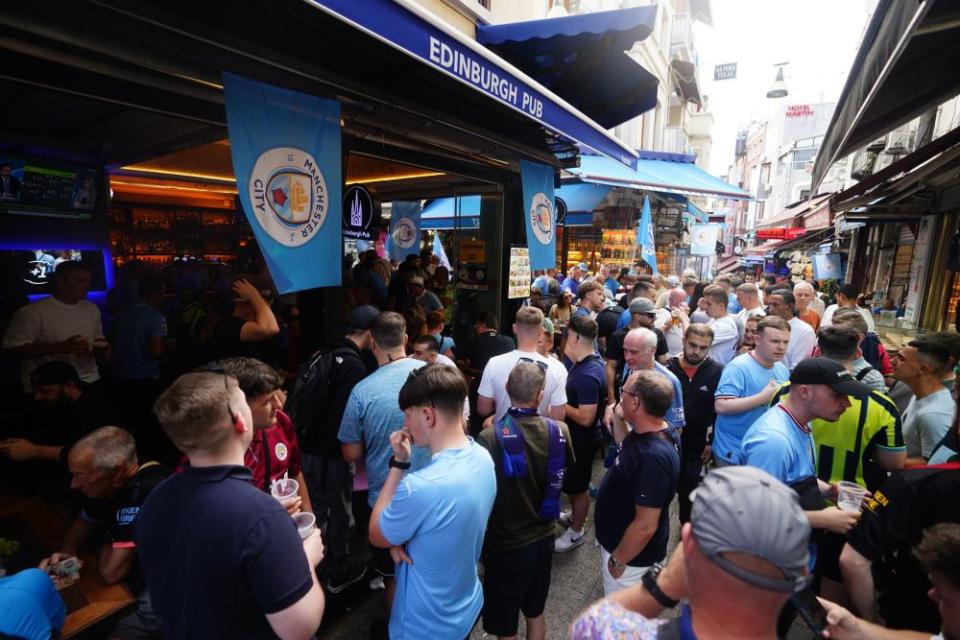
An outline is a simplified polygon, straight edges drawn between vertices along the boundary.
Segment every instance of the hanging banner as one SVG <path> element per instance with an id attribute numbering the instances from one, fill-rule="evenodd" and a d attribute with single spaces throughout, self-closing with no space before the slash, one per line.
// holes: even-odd
<path id="1" fill-rule="evenodd" d="M 653 275 L 658 275 L 658 270 L 655 243 L 655 236 L 648 196 L 645 196 L 637 236 L 637 243 L 640 248 L 640 257 L 651 267 Z"/>
<path id="2" fill-rule="evenodd" d="M 401 261 L 409 254 L 420 254 L 420 218 L 422 207 L 420 201 L 393 201 L 387 251 L 390 259 Z"/>
<path id="3" fill-rule="evenodd" d="M 343 236 L 361 241 L 373 241 L 373 230 L 372 225 L 374 219 L 379 217 L 379 208 L 369 190 L 359 185 L 355 185 L 346 189 L 343 198 L 342 208 L 343 218 Z"/>
<path id="4" fill-rule="evenodd" d="M 816 280 L 841 279 L 841 258 L 839 253 L 830 253 L 828 254 L 815 254 L 813 257 L 813 278 Z"/>
<path id="5" fill-rule="evenodd" d="M 319 268 L 323 256 L 340 255 L 342 251 L 341 210 L 342 169 L 339 103 L 223 73 L 224 95 L 232 159 L 240 200 L 279 293 L 284 294 L 312 288 L 341 285 L 341 270 Z"/>
<path id="6" fill-rule="evenodd" d="M 535 270 L 552 268 L 556 266 L 556 222 L 554 200 L 554 176 L 553 169 L 547 165 L 521 160 L 520 164 L 527 240 L 531 268 Z"/>
<path id="7" fill-rule="evenodd" d="M 691 244 L 690 254 L 698 256 L 716 256 L 717 244 L 720 231 L 720 224 L 709 223 L 707 224 L 695 224 L 690 238 Z"/>
<path id="8" fill-rule="evenodd" d="M 439 265 L 444 267 L 449 270 L 452 268 L 440 238 L 440 231 L 434 233 L 433 250 L 433 254 L 438 257 Z"/>

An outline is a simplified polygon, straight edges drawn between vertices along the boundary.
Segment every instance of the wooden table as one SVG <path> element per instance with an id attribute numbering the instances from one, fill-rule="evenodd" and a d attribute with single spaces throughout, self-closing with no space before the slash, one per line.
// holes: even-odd
<path id="1" fill-rule="evenodd" d="M 0 537 L 15 540 L 21 544 L 21 549 L 8 568 L 9 573 L 36 566 L 44 558 L 57 551 L 62 543 L 67 526 L 54 510 L 40 499 L 13 501 L 5 499 L 0 502 Z M 93 554 L 88 552 L 79 554 L 83 564 L 78 582 L 74 585 L 59 591 L 67 610 L 66 622 L 62 631 L 62 638 L 69 638 L 99 622 L 130 608 L 135 602 L 135 598 L 124 584 L 107 585 L 101 578 L 97 570 L 97 560 Z"/>

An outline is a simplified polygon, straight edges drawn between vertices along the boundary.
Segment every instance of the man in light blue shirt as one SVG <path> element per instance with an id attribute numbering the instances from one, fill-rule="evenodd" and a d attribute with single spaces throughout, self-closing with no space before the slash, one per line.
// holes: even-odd
<path id="1" fill-rule="evenodd" d="M 399 404 L 404 414 L 404 428 L 390 435 L 392 456 L 389 462 L 390 470 L 372 512 L 369 528 L 370 542 L 377 547 L 392 550 L 398 559 L 396 592 L 392 605 L 389 632 L 390 638 L 466 638 L 479 617 L 483 604 L 483 594 L 477 570 L 487 522 L 497 490 L 494 464 L 488 452 L 463 433 L 462 408 L 467 392 L 466 380 L 457 370 L 435 363 L 411 374 L 399 393 Z M 414 444 L 428 447 L 433 456 L 430 465 L 418 471 L 411 471 L 410 455 Z"/>
<path id="2" fill-rule="evenodd" d="M 797 492 L 812 529 L 826 529 L 834 533 L 843 534 L 859 519 L 859 510 L 847 511 L 834 507 L 826 507 L 825 499 L 829 496 L 836 500 L 835 487 L 817 478 L 816 452 L 810 422 L 815 419 L 835 423 L 850 406 L 849 396 L 863 399 L 870 395 L 870 389 L 859 382 L 838 362 L 825 358 L 808 358 L 797 364 L 790 376 L 790 394 L 765 412 L 745 433 L 738 459 L 740 464 L 762 469 Z M 811 546 L 812 567 L 816 548 Z"/>
<path id="3" fill-rule="evenodd" d="M 388 475 L 391 453 L 390 436 L 404 426 L 404 415 L 397 402 L 398 393 L 412 372 L 424 366 L 424 362 L 406 356 L 404 345 L 406 341 L 406 324 L 402 315 L 394 312 L 383 312 L 374 319 L 370 326 L 373 353 L 380 367 L 353 388 L 346 405 L 338 434 L 344 460 L 348 463 L 364 459 L 369 487 L 368 504 L 373 507 Z M 374 548 L 372 566 L 385 580 L 389 605 L 394 573 L 394 564 L 388 551 Z M 430 451 L 420 446 L 414 448 L 412 459 L 415 470 L 425 466 L 430 462 Z"/>
<path id="4" fill-rule="evenodd" d="M 50 577 L 43 570 L 31 568 L 0 579 L 0 609 L 3 613 L 0 617 L 0 635 L 31 640 L 40 640 L 59 636 L 58 630 L 62 629 L 65 622 L 65 607 Z"/>
<path id="5" fill-rule="evenodd" d="M 789 379 L 789 370 L 780 362 L 786 352 L 790 335 L 790 324 L 781 318 L 771 316 L 761 319 L 758 324 L 755 350 L 736 357 L 725 366 L 715 393 L 716 418 L 712 445 L 715 462 L 720 466 L 736 464 L 741 447 L 742 438 L 747 429 L 763 414 L 779 387 Z"/>

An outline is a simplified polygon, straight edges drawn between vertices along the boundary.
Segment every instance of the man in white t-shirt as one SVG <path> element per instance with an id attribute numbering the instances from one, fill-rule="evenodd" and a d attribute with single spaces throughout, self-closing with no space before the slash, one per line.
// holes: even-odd
<path id="1" fill-rule="evenodd" d="M 743 283 L 736 288 L 736 294 L 738 302 L 742 308 L 736 315 L 740 339 L 741 343 L 743 340 L 745 327 L 747 318 L 752 317 L 760 318 L 764 317 L 766 313 L 760 301 L 760 291 L 755 283 Z"/>
<path id="2" fill-rule="evenodd" d="M 837 304 L 831 305 L 826 308 L 823 314 L 820 325 L 822 327 L 830 326 L 834 312 L 839 308 L 849 308 L 857 310 L 864 318 L 867 324 L 868 331 L 872 333 L 875 332 L 875 322 L 872 314 L 869 310 L 858 306 L 857 301 L 860 292 L 856 285 L 847 283 L 843 285 L 836 293 Z"/>
<path id="3" fill-rule="evenodd" d="M 660 329 L 664 335 L 667 342 L 669 357 L 678 357 L 683 351 L 683 345 L 685 332 L 690 323 L 687 313 L 686 301 L 687 295 L 683 289 L 676 288 L 667 291 L 666 307 L 657 309 L 656 327 Z"/>
<path id="4" fill-rule="evenodd" d="M 563 420 L 565 416 L 567 371 L 559 361 L 542 356 L 537 350 L 537 345 L 543 330 L 543 312 L 535 307 L 527 306 L 518 310 L 513 328 L 517 339 L 517 350 L 491 358 L 484 369 L 478 391 L 477 413 L 483 418 L 492 414 L 498 422 L 507 412 L 510 407 L 510 401 L 506 388 L 506 383 L 510 373 L 519 361 L 528 361 L 536 363 L 546 372 L 546 377 L 543 400 L 539 408 L 540 415 L 551 417 L 557 420 Z"/>
<path id="5" fill-rule="evenodd" d="M 795 315 L 796 303 L 792 292 L 786 289 L 778 289 L 767 297 L 768 310 L 771 315 L 775 315 L 788 321 L 791 327 L 789 344 L 786 354 L 783 358 L 783 363 L 791 370 L 802 360 L 811 356 L 816 345 L 816 335 L 811 326 Z"/>
<path id="6" fill-rule="evenodd" d="M 701 300 L 701 305 L 704 311 L 710 319 L 707 325 L 714 331 L 714 341 L 709 353 L 710 357 L 723 366 L 735 357 L 740 334 L 736 318 L 727 312 L 728 298 L 727 294 L 721 286 L 713 285 L 705 288 Z"/>
<path id="7" fill-rule="evenodd" d="M 31 372 L 43 363 L 54 360 L 62 360 L 72 365 L 83 382 L 92 383 L 100 379 L 94 352 L 95 347 L 105 349 L 109 346 L 104 337 L 99 308 L 86 299 L 91 283 L 91 269 L 80 262 L 68 261 L 62 263 L 54 273 L 54 294 L 20 309 L 13 316 L 3 338 L 3 349 L 6 356 L 21 359 L 21 378 L 25 393 L 30 391 L 29 377 Z"/>

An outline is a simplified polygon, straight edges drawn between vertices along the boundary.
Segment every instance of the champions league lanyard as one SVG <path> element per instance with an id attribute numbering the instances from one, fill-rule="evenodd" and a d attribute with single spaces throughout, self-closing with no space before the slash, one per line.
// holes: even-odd
<path id="1" fill-rule="evenodd" d="M 528 465 L 525 453 L 525 439 L 516 417 L 537 417 L 537 408 L 510 408 L 495 430 L 496 437 L 503 453 L 503 466 L 506 477 L 511 478 L 527 477 L 528 473 Z M 566 440 L 558 424 L 549 418 L 544 418 L 547 425 L 549 438 L 548 457 L 546 472 L 546 491 L 539 510 L 540 517 L 547 520 L 556 519 L 560 513 L 560 497 L 566 457 Z"/>

